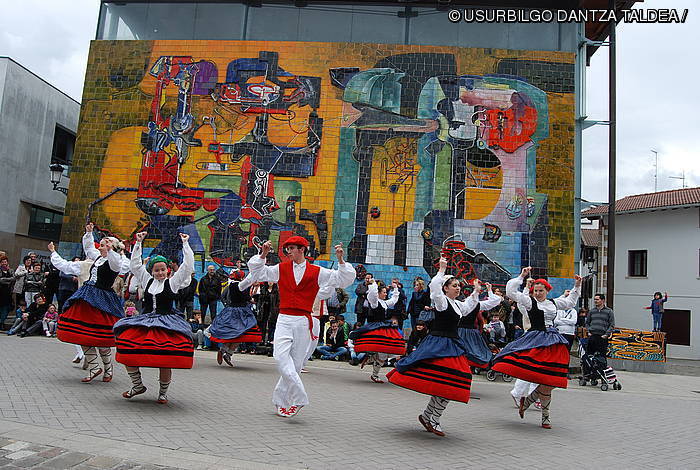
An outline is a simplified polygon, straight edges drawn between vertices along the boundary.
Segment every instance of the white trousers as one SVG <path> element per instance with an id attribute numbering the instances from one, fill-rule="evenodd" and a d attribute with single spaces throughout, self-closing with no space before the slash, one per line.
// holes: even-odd
<path id="1" fill-rule="evenodd" d="M 300 372 L 310 354 L 312 342 L 307 318 L 303 316 L 293 316 L 280 313 L 277 320 L 274 336 L 274 356 L 280 374 L 280 378 L 273 392 L 272 401 L 275 406 L 287 408 L 293 405 L 307 405 L 309 401 L 303 384 L 300 377 Z"/>
<path id="2" fill-rule="evenodd" d="M 304 367 L 312 355 L 316 348 L 319 344 L 320 340 L 320 323 L 319 319 L 316 317 L 312 317 L 313 325 L 313 335 L 319 338 L 319 339 L 315 340 L 310 340 L 308 349 L 304 363 Z"/>
<path id="3" fill-rule="evenodd" d="M 510 393 L 514 398 L 518 399 L 529 396 L 538 386 L 538 384 L 525 381 L 520 379 L 516 379 L 514 386 Z"/>

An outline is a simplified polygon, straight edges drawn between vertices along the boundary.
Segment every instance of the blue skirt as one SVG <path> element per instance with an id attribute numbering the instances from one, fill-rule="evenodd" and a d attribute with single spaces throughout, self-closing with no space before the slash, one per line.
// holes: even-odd
<path id="1" fill-rule="evenodd" d="M 463 341 L 467 351 L 467 359 L 471 367 L 486 368 L 494 355 L 488 347 L 480 331 L 476 329 L 462 328 L 458 328 L 458 334 Z"/>
<path id="2" fill-rule="evenodd" d="M 64 310 L 66 310 L 76 301 L 81 300 L 106 313 L 118 318 L 124 318 L 123 300 L 114 291 L 97 288 L 92 282 L 86 282 L 64 303 Z"/>
<path id="3" fill-rule="evenodd" d="M 419 362 L 431 359 L 466 356 L 467 351 L 462 339 L 439 336 L 435 336 L 428 334 L 421 342 L 416 349 L 407 356 L 399 360 L 396 364 L 396 369 L 400 372 L 404 372 Z"/>
<path id="4" fill-rule="evenodd" d="M 362 335 L 368 332 L 376 330 L 382 328 L 389 328 L 393 327 L 399 330 L 399 326 L 394 326 L 390 321 L 384 321 L 380 322 L 371 322 L 356 329 L 350 332 L 348 336 L 353 341 Z"/>
<path id="5" fill-rule="evenodd" d="M 509 343 L 494 357 L 494 361 L 499 359 L 504 356 L 514 353 L 528 350 L 544 348 L 558 344 L 563 344 L 568 346 L 568 342 L 555 328 L 551 328 L 546 331 L 532 330 L 525 332 L 523 336 Z"/>
<path id="6" fill-rule="evenodd" d="M 151 313 L 139 315 L 123 318 L 114 324 L 113 330 L 116 337 L 126 329 L 137 327 L 152 328 L 159 328 L 163 330 L 178 333 L 192 339 L 192 329 L 189 323 L 183 318 L 181 314 L 174 313 L 170 314 L 161 314 Z"/>
<path id="7" fill-rule="evenodd" d="M 209 329 L 212 337 L 223 339 L 234 339 L 243 335 L 250 330 L 257 327 L 257 320 L 253 312 L 249 306 L 230 306 L 225 308 L 217 314 Z"/>

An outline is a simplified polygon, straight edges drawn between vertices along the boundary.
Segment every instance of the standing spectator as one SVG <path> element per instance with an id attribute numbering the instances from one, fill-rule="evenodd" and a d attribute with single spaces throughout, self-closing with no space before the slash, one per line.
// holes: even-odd
<path id="1" fill-rule="evenodd" d="M 601 293 L 594 296 L 594 307 L 588 313 L 585 324 L 588 332 L 588 343 L 587 352 L 591 354 L 598 352 L 605 356 L 607 355 L 608 342 L 609 338 L 613 331 L 615 323 L 613 310 L 605 305 L 605 295 Z"/>
<path id="2" fill-rule="evenodd" d="M 184 314 L 186 319 L 189 320 L 192 318 L 194 309 L 194 298 L 197 292 L 197 282 L 195 278 L 195 273 L 192 273 L 190 285 L 180 290 L 177 295 L 177 309 Z"/>
<path id="3" fill-rule="evenodd" d="M 326 335 L 325 346 L 319 346 L 316 348 L 317 352 L 321 354 L 321 359 L 330 360 L 339 360 L 339 357 L 348 352 L 346 346 L 345 348 L 346 337 L 343 329 L 339 328 L 338 322 L 334 320 L 330 322 L 330 327 Z"/>
<path id="4" fill-rule="evenodd" d="M 654 296 L 649 307 L 645 307 L 645 309 L 649 309 L 652 311 L 653 323 L 653 332 L 661 331 L 662 325 L 662 317 L 664 312 L 664 308 L 663 304 L 668 300 L 668 296 L 667 292 L 664 292 L 663 299 L 661 292 L 655 292 Z"/>
<path id="5" fill-rule="evenodd" d="M 389 290 L 389 296 L 391 296 L 391 290 L 398 289 L 399 293 L 399 299 L 395 305 L 387 310 L 387 318 L 394 318 L 398 320 L 399 327 L 401 330 L 406 316 L 407 298 L 402 284 L 398 278 L 392 278 L 391 284 Z"/>
<path id="6" fill-rule="evenodd" d="M 0 258 L 0 331 L 4 331 L 4 323 L 13 304 L 12 286 L 14 281 L 14 274 L 9 265 L 9 260 L 5 255 Z"/>
<path id="7" fill-rule="evenodd" d="M 336 288 L 334 296 L 333 294 L 326 300 L 326 304 L 327 310 L 329 315 L 337 316 L 346 312 L 346 305 L 349 299 L 349 296 L 345 290 L 341 288 Z M 321 326 L 323 329 L 323 322 Z"/>
<path id="8" fill-rule="evenodd" d="M 363 281 L 356 287 L 355 291 L 356 297 L 357 295 L 355 306 L 356 321 L 364 325 L 369 307 L 365 305 L 368 289 L 369 284 L 373 277 L 372 273 L 366 273 Z"/>
<path id="9" fill-rule="evenodd" d="M 414 280 L 413 286 L 413 290 L 411 298 L 408 304 L 407 311 L 410 321 L 412 330 L 415 330 L 421 313 L 422 312 L 430 309 L 430 294 L 426 287 L 425 282 L 422 278 L 418 277 Z"/>
<path id="10" fill-rule="evenodd" d="M 24 285 L 25 301 L 30 305 L 34 297 L 34 296 L 42 291 L 44 284 L 44 275 L 41 264 L 37 262 L 32 264 L 32 270 L 25 275 Z"/>
<path id="11" fill-rule="evenodd" d="M 569 350 L 570 352 L 575 336 L 575 332 L 577 321 L 577 312 L 575 308 L 572 307 L 564 310 L 558 310 L 554 322 L 554 326 L 562 336 L 564 336 L 568 342 Z M 563 297 L 567 297 L 571 290 L 565 290 Z"/>
<path id="12" fill-rule="evenodd" d="M 57 297 L 59 314 L 63 312 L 63 305 L 70 296 L 78 290 L 78 277 L 71 274 L 66 274 L 59 271 L 59 281 Z M 74 262 L 80 261 L 80 257 L 75 257 L 71 260 Z"/>
<path id="13" fill-rule="evenodd" d="M 56 336 L 56 326 L 58 318 L 58 313 L 55 304 L 51 303 L 48 306 L 43 318 L 42 325 L 44 331 L 47 337 Z"/>
<path id="14" fill-rule="evenodd" d="M 588 312 L 588 308 L 583 307 L 579 309 L 577 319 L 576 327 L 577 333 L 577 337 L 583 338 L 587 335 L 584 334 L 585 328 L 585 324 Z"/>
<path id="15" fill-rule="evenodd" d="M 258 323 L 262 333 L 263 343 L 270 343 L 274 335 L 274 331 L 278 313 L 279 313 L 279 290 L 277 284 L 272 282 L 268 282 L 261 285 L 257 306 Z"/>
<path id="16" fill-rule="evenodd" d="M 57 297 L 60 281 L 60 271 L 56 269 L 53 265 L 49 263 L 45 268 L 44 275 L 44 283 L 43 287 L 42 292 L 48 304 L 52 303 L 55 295 Z"/>
<path id="17" fill-rule="evenodd" d="M 13 293 L 15 296 L 15 305 L 19 306 L 19 301 L 23 300 L 26 306 L 32 302 L 27 303 L 24 294 L 24 284 L 26 276 L 32 268 L 31 267 L 32 264 L 30 256 L 25 256 L 22 263 L 18 267 L 15 272 L 15 284 L 13 289 Z"/>
<path id="18" fill-rule="evenodd" d="M 202 317 L 206 319 L 207 309 L 209 309 L 211 321 L 215 319 L 217 313 L 218 303 L 221 297 L 222 283 L 227 277 L 222 279 L 222 275 L 218 273 L 214 265 L 209 265 L 207 268 L 207 274 L 200 279 L 198 286 L 198 294 Z"/>

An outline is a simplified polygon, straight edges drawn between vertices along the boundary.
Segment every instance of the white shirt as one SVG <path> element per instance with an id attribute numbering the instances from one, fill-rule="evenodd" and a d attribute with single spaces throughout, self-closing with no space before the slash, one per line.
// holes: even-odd
<path id="1" fill-rule="evenodd" d="M 554 325 L 561 334 L 566 334 L 571 335 L 575 333 L 575 331 L 577 320 L 577 312 L 575 308 L 570 308 L 563 310 L 557 310 L 556 316 L 554 320 Z"/>
<path id="2" fill-rule="evenodd" d="M 489 289 L 487 299 L 482 301 L 478 299 L 479 295 L 479 291 L 475 290 L 463 301 L 448 298 L 443 292 L 442 287 L 448 278 L 444 273 L 438 272 L 431 280 L 429 285 L 431 300 L 437 311 L 443 311 L 447 309 L 449 303 L 460 316 L 466 316 L 479 305 L 480 310 L 488 310 L 500 304 L 501 298 L 497 296 Z"/>
<path id="3" fill-rule="evenodd" d="M 356 273 L 351 264 L 346 262 L 338 265 L 338 270 L 333 270 L 321 267 L 318 278 L 318 284 L 319 288 L 324 290 L 325 299 L 329 295 L 330 289 L 349 287 L 356 280 Z M 265 265 L 266 260 L 260 257 L 260 255 L 254 255 L 248 262 L 248 268 L 255 281 L 262 282 L 279 282 L 279 265 L 269 266 Z M 293 268 L 293 272 L 296 284 L 300 283 L 305 273 L 307 263 L 306 260 L 299 264 L 292 262 Z"/>
<path id="4" fill-rule="evenodd" d="M 563 310 L 571 308 L 575 306 L 578 300 L 580 293 L 580 287 L 574 286 L 568 297 L 562 297 L 554 299 L 546 299 L 542 302 L 537 300 L 537 307 L 544 312 L 544 319 L 546 327 L 554 326 L 554 320 L 557 315 L 557 310 Z M 523 278 L 519 276 L 508 281 L 506 285 L 506 295 L 517 303 L 519 307 L 521 306 L 528 311 L 532 309 L 532 301 L 530 296 L 518 290 L 519 286 L 524 282 Z"/>
<path id="5" fill-rule="evenodd" d="M 380 303 L 385 310 L 391 309 L 398 302 L 400 295 L 400 289 L 392 289 L 391 294 L 391 298 L 386 300 L 378 298 L 378 286 L 376 281 L 368 286 L 367 301 L 372 309 L 376 308 Z"/>
<path id="6" fill-rule="evenodd" d="M 161 280 L 153 278 L 144 265 L 141 258 L 142 254 L 142 242 L 137 242 L 133 247 L 130 267 L 132 272 L 140 285 L 146 287 L 149 281 L 153 279 L 148 291 L 153 297 L 155 304 L 155 296 L 163 291 L 166 280 L 169 280 L 170 289 L 175 293 L 191 284 L 191 275 L 194 271 L 194 254 L 188 242 L 183 242 L 183 262 L 179 267 L 172 277 Z"/>

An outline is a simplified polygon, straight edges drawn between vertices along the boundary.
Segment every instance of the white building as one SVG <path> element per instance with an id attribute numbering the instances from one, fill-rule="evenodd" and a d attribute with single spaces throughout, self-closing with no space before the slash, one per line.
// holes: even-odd
<path id="1" fill-rule="evenodd" d="M 51 183 L 49 166 L 54 162 L 69 168 L 71 162 L 80 109 L 80 104 L 9 57 L 0 57 L 0 186 L 2 190 L 2 200 L 0 216 L 0 250 L 6 251 L 12 264 L 16 266 L 20 260 L 20 256 L 30 250 L 45 250 L 48 240 L 59 240 L 66 195 L 60 191 L 54 191 Z M 63 178 L 60 187 L 68 186 L 68 178 Z"/>
<path id="2" fill-rule="evenodd" d="M 667 356 L 673 358 L 700 359 L 700 187 L 629 196 L 616 201 L 616 232 L 614 312 L 617 326 L 650 331 L 652 327 L 651 311 L 643 309 L 649 305 L 655 291 L 668 292 L 669 299 L 665 306 L 662 329 L 667 335 Z M 605 261 L 607 254 L 607 219 L 608 205 L 604 204 L 582 212 L 582 218 L 598 221 L 599 237 L 589 236 L 588 240 L 599 240 L 597 261 L 591 264 L 595 273 L 593 292 L 606 292 L 607 267 Z"/>

